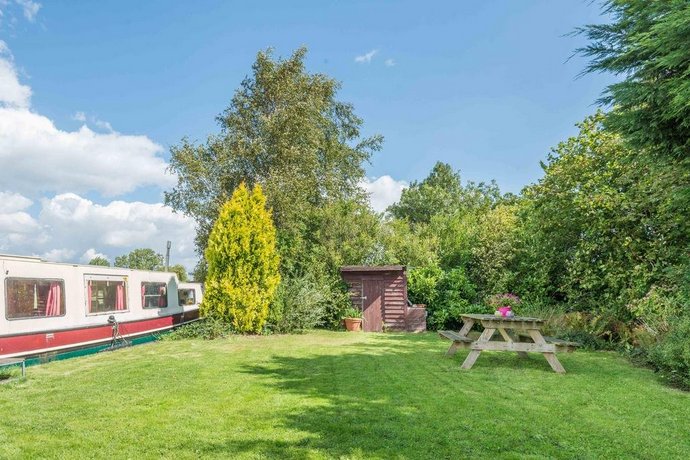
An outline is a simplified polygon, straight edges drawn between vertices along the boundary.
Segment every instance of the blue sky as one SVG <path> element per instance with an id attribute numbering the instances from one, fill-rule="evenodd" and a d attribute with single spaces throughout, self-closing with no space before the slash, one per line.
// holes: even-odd
<path id="1" fill-rule="evenodd" d="M 30 103 L 16 106 L 51 121 L 63 137 L 79 142 L 79 131 L 85 124 L 102 145 L 114 140 L 117 151 L 136 143 L 130 157 L 106 152 L 99 161 L 130 162 L 117 173 L 139 175 L 125 186 L 100 187 L 97 165 L 71 180 L 63 177 L 54 187 L 46 177 L 41 190 L 29 190 L 15 179 L 31 175 L 24 170 L 0 172 L 0 193 L 30 199 L 31 205 L 10 207 L 13 213 L 26 213 L 40 225 L 56 225 L 39 220 L 54 199 L 70 193 L 102 210 L 114 202 L 157 204 L 169 183 L 154 171 L 168 159 L 168 148 L 185 136 L 199 141 L 217 130 L 214 117 L 225 108 L 242 79 L 249 73 L 257 51 L 271 46 L 284 57 L 303 44 L 308 47 L 307 69 L 331 75 L 342 83 L 339 99 L 350 102 L 365 121 L 364 134 L 380 133 L 386 138 L 383 150 L 375 155 L 366 171 L 371 181 L 382 176 L 391 176 L 372 190 L 390 201 L 402 184 L 423 178 L 437 160 L 450 163 L 465 179 L 480 181 L 496 180 L 503 191 L 516 192 L 541 176 L 540 162 L 555 144 L 576 132 L 575 123 L 596 110 L 595 101 L 612 77 L 604 75 L 577 76 L 586 63 L 579 57 L 570 58 L 583 39 L 567 35 L 577 26 L 602 21 L 598 4 L 587 0 L 537 1 L 446 1 L 432 2 L 388 1 L 240 2 L 218 1 L 179 2 L 105 1 L 99 2 L 0 0 L 0 39 L 20 85 L 30 88 Z M 95 238 L 84 248 L 71 241 L 58 259 L 79 259 L 87 249 L 113 257 L 128 248 Z M 22 250 L 42 254 L 61 248 L 43 244 L 3 242 L 0 217 L 0 251 Z M 66 172 L 79 170 L 81 161 L 66 155 Z M 131 160 L 138 156 L 147 160 L 140 169 Z M 150 238 L 180 237 L 160 231 Z M 191 264 L 189 248 L 178 255 Z"/>

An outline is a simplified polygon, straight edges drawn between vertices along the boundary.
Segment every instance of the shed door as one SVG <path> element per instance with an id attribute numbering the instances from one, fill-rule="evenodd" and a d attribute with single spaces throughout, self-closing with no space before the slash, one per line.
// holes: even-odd
<path id="1" fill-rule="evenodd" d="M 363 315 L 364 319 L 363 324 L 363 330 L 366 332 L 378 332 L 382 331 L 383 280 L 363 280 L 363 285 L 364 297 L 363 302 L 364 310 Z"/>

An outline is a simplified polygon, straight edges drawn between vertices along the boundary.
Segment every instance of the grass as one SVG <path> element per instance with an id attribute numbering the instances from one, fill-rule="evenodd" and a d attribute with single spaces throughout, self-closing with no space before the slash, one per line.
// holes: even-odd
<path id="1" fill-rule="evenodd" d="M 27 380 L 0 385 L 0 458 L 411 458 L 686 458 L 690 455 L 689 394 L 663 386 L 650 371 L 630 366 L 626 360 L 610 352 L 579 352 L 561 356 L 567 375 L 554 374 L 541 356 L 535 355 L 526 361 L 506 353 L 484 353 L 470 372 L 458 369 L 467 351 L 450 358 L 443 356 L 448 344 L 433 334 L 356 334 L 316 332 L 299 336 L 236 337 L 208 342 L 193 340 L 156 343 L 29 368 Z"/>

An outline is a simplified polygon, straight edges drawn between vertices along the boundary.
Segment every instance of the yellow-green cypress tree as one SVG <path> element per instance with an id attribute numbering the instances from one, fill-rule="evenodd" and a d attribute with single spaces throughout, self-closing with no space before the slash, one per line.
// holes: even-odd
<path id="1" fill-rule="evenodd" d="M 260 332 L 268 315 L 269 305 L 273 299 L 280 280 L 279 268 L 279 257 L 276 250 L 276 233 L 271 217 L 271 213 L 266 207 L 266 199 L 260 186 L 256 185 L 250 193 L 243 182 L 234 192 L 230 200 L 224 204 L 210 235 L 205 255 L 208 266 L 205 296 L 201 306 L 201 312 L 203 316 L 219 318 L 232 324 L 237 332 L 248 333 Z"/>

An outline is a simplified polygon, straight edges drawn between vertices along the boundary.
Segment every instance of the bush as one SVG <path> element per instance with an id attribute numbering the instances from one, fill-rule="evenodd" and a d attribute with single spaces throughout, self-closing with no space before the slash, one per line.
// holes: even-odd
<path id="1" fill-rule="evenodd" d="M 326 306 L 329 296 L 328 289 L 318 284 L 310 275 L 298 278 L 285 278 L 278 288 L 275 299 L 271 306 L 266 330 L 279 333 L 298 333 L 316 327 L 322 320 L 326 311 Z"/>
<path id="2" fill-rule="evenodd" d="M 428 322 L 431 326 L 431 329 L 460 329 L 462 321 L 459 315 L 471 313 L 493 313 L 493 310 L 477 302 L 477 291 L 475 285 L 471 282 L 464 269 L 460 268 L 455 268 L 445 272 L 439 281 L 437 287 L 437 296 L 435 304 L 431 308 Z"/>
<path id="3" fill-rule="evenodd" d="M 666 380 L 671 384 L 685 389 L 690 391 L 690 314 L 686 314 L 670 321 L 671 326 L 668 333 L 663 336 L 658 342 L 650 347 L 646 351 L 646 361 L 650 365 Z"/>
<path id="4" fill-rule="evenodd" d="M 261 331 L 268 315 L 269 308 L 281 279 L 278 271 L 279 259 L 276 249 L 276 233 L 271 217 L 270 211 L 266 209 L 266 200 L 260 186 L 256 185 L 251 193 L 243 183 L 235 189 L 230 200 L 223 206 L 210 234 L 205 254 L 208 267 L 206 282 L 206 293 L 200 309 L 201 316 L 209 316 L 231 323 L 235 330 L 242 333 L 256 333 Z"/>
<path id="5" fill-rule="evenodd" d="M 411 301 L 416 304 L 423 304 L 429 307 L 436 302 L 437 294 L 437 285 L 444 274 L 438 266 L 431 266 L 429 267 L 422 267 L 409 270 L 407 278 L 408 286 L 408 296 Z"/>
<path id="6" fill-rule="evenodd" d="M 449 305 L 442 305 L 432 312 L 429 312 L 427 319 L 427 328 L 430 330 L 438 330 L 447 329 L 456 330 L 460 329 L 462 322 L 460 316 L 463 314 L 490 314 L 494 311 L 483 305 L 462 300 Z"/>
<path id="7" fill-rule="evenodd" d="M 168 340 L 199 339 L 212 340 L 225 337 L 232 333 L 229 325 L 217 319 L 209 318 L 204 318 L 197 321 L 179 327 L 168 333 L 161 336 L 161 340 Z"/>
<path id="8" fill-rule="evenodd" d="M 348 288 L 344 281 L 338 277 L 332 279 L 327 283 L 328 291 L 328 297 L 325 306 L 325 310 L 321 325 L 327 328 L 334 330 L 342 328 L 343 324 L 342 319 L 344 314 L 347 309 L 352 308 L 352 303 L 349 295 Z"/>

